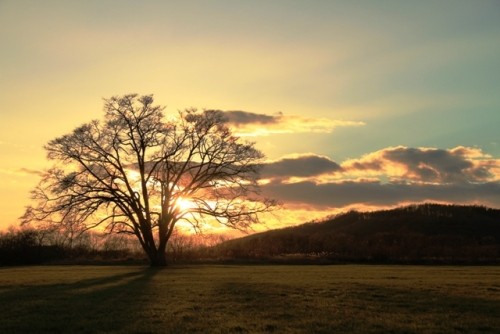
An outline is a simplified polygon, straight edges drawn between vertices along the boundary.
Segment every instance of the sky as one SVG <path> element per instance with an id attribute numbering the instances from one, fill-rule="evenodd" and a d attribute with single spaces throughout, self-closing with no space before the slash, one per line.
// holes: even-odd
<path id="1" fill-rule="evenodd" d="M 43 147 L 48 141 L 73 130 L 76 126 L 102 116 L 103 98 L 130 93 L 154 94 L 156 103 L 166 106 L 166 114 L 191 107 L 224 110 L 236 133 L 254 142 L 267 158 L 263 171 L 263 193 L 282 202 L 283 207 L 268 224 L 268 228 L 297 224 L 351 209 L 372 210 L 422 202 L 473 204 L 500 207 L 500 1 L 472 1 L 318 1 L 273 0 L 167 1 L 51 1 L 0 0 L 0 230 L 19 223 L 18 218 L 30 202 L 29 192 L 38 182 L 40 171 L 49 167 Z"/>

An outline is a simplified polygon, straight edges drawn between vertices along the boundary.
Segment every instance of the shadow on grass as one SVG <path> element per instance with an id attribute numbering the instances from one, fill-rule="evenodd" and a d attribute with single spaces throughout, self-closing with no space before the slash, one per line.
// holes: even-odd
<path id="1" fill-rule="evenodd" d="M 222 320 L 226 317 L 236 319 L 231 327 L 224 329 L 230 332 L 287 332 L 310 333 L 363 333 L 367 332 L 394 333 L 419 333 L 423 332 L 436 333 L 468 332 L 499 333 L 500 322 L 497 316 L 500 309 L 498 300 L 478 297 L 472 295 L 452 295 L 444 292 L 359 284 L 350 284 L 333 287 L 324 286 L 320 288 L 312 286 L 288 286 L 284 284 L 265 284 L 231 283 L 227 282 L 219 286 L 216 293 L 220 299 L 212 301 L 211 307 L 226 307 Z"/>
<path id="2" fill-rule="evenodd" d="M 498 285 L 494 280 L 481 290 L 476 283 L 451 285 L 445 282 L 429 284 L 390 278 L 383 280 L 336 279 L 327 275 L 320 279 L 309 276 L 287 276 L 291 271 L 280 271 L 273 275 L 256 276 L 262 271 L 250 271 L 248 267 L 240 267 L 241 271 L 214 267 L 172 267 L 157 276 L 157 270 L 146 268 L 107 269 L 97 274 L 103 277 L 75 280 L 75 275 L 64 284 L 8 284 L 0 287 L 0 333 L 241 333 L 480 333 L 500 333 Z M 475 289 L 483 292 L 474 294 Z M 72 269 L 65 272 L 75 273 Z M 320 273 L 318 268 L 313 273 Z"/>
<path id="3" fill-rule="evenodd" d="M 87 333 L 110 332 L 126 332 L 132 321 L 140 321 L 139 311 L 148 305 L 147 297 L 144 297 L 144 291 L 148 289 L 150 280 L 158 271 L 151 268 L 145 268 L 134 271 L 102 277 L 81 280 L 69 283 L 42 285 L 17 286 L 8 290 L 0 291 L 0 332 L 5 333 Z"/>

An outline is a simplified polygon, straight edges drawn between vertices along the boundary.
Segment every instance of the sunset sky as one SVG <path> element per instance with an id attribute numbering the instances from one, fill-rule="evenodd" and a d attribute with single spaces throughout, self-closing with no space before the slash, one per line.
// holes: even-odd
<path id="1" fill-rule="evenodd" d="M 156 102 L 166 106 L 166 114 L 189 107 L 225 110 L 235 132 L 257 143 L 268 159 L 262 175 L 267 181 L 263 188 L 264 193 L 283 202 L 284 208 L 268 227 L 301 223 L 351 208 L 374 209 L 427 201 L 446 203 L 473 203 L 500 208 L 500 1 L 293 1 L 208 1 L 49 1 L 0 0 L 0 229 L 19 224 L 18 220 L 29 201 L 29 191 L 37 184 L 39 171 L 49 167 L 43 147 L 49 140 L 69 132 L 82 123 L 102 117 L 103 98 L 129 93 L 154 94 Z"/>

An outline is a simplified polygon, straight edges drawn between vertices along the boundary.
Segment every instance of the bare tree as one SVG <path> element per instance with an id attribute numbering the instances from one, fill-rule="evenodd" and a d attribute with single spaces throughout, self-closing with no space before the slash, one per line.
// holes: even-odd
<path id="1" fill-rule="evenodd" d="M 135 235 L 146 253 L 152 266 L 166 266 L 165 250 L 176 224 L 181 221 L 189 222 L 196 230 L 201 230 L 206 223 L 218 222 L 231 228 L 246 229 L 259 221 L 259 213 L 269 211 L 276 203 L 271 200 L 259 198 L 258 167 L 263 155 L 251 144 L 232 134 L 221 111 L 188 109 L 179 113 L 176 118 L 165 120 L 162 106 L 154 105 L 152 95 L 141 96 L 130 94 L 105 100 L 104 108 L 105 114 L 103 121 L 94 120 L 75 129 L 70 133 L 50 141 L 45 147 L 49 159 L 54 161 L 54 166 L 45 172 L 39 184 L 31 193 L 36 204 L 27 208 L 22 223 L 39 222 L 72 226 L 82 230 L 99 227 L 109 232 L 128 233 Z"/>

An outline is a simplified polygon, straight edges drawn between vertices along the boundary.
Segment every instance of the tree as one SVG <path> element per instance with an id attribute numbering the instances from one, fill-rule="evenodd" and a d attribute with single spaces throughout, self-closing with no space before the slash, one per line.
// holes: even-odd
<path id="1" fill-rule="evenodd" d="M 35 204 L 27 208 L 21 223 L 39 222 L 77 228 L 81 230 L 100 227 L 108 232 L 135 234 L 153 266 L 163 266 L 167 264 L 164 251 L 177 223 L 183 221 L 189 222 L 196 230 L 202 230 L 204 224 L 214 221 L 232 228 L 245 230 L 253 224 L 259 222 L 259 214 L 271 210 L 276 202 L 259 197 L 258 170 L 263 154 L 254 147 L 254 143 L 246 142 L 231 133 L 222 111 L 188 109 L 180 112 L 176 118 L 165 120 L 162 107 L 153 104 L 153 95 L 140 96 L 132 94 L 105 99 L 104 108 L 105 115 L 102 121 L 95 120 L 76 128 L 70 133 L 50 141 L 45 147 L 48 159 L 54 161 L 54 166 L 45 172 L 32 194 Z"/>

